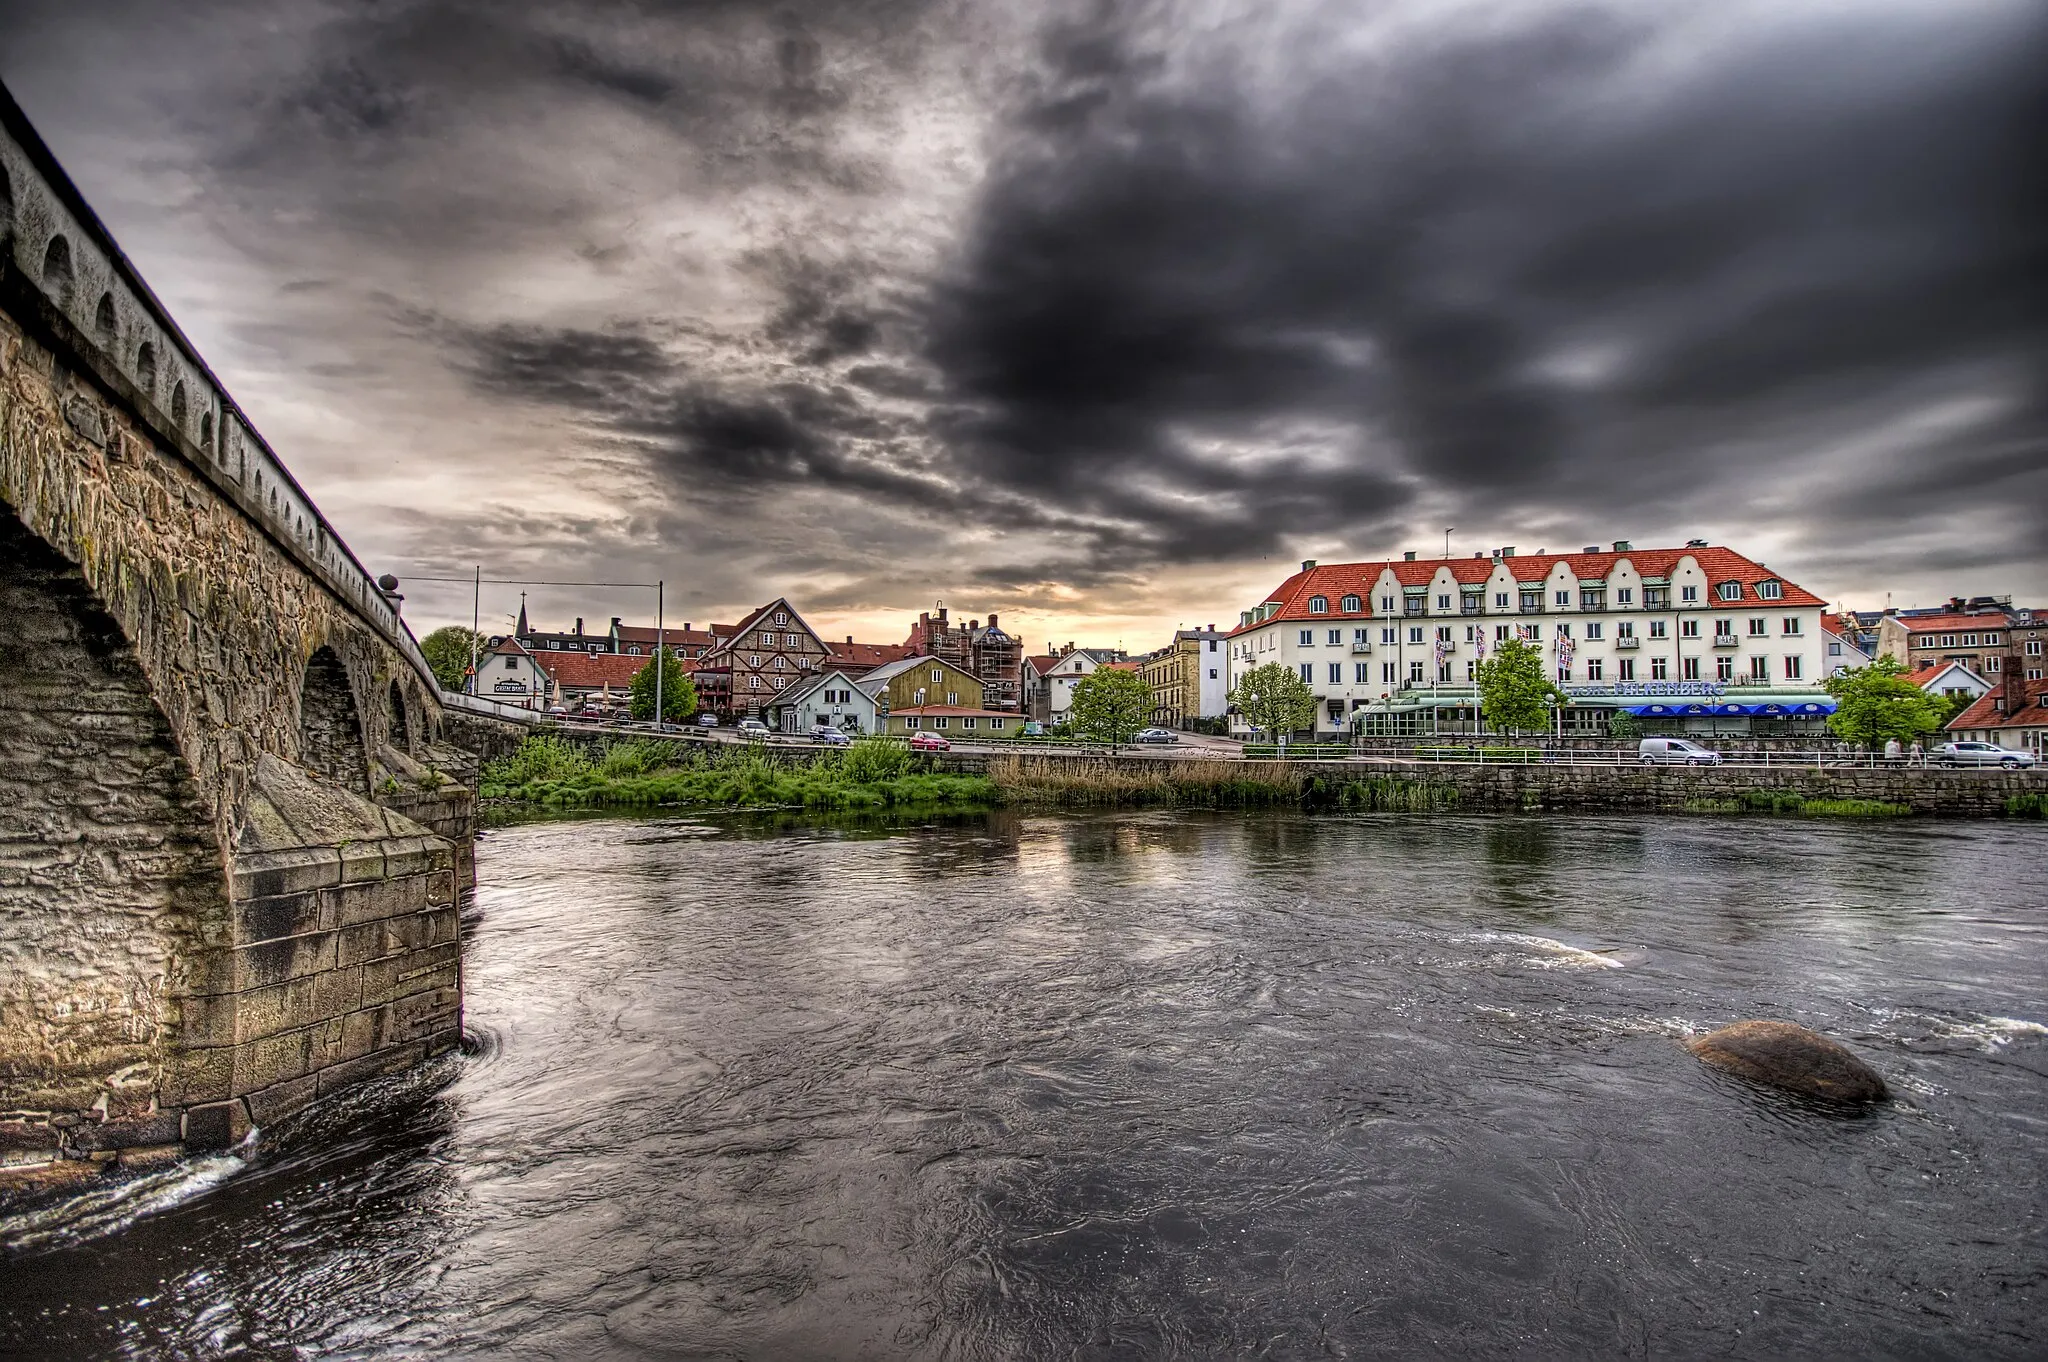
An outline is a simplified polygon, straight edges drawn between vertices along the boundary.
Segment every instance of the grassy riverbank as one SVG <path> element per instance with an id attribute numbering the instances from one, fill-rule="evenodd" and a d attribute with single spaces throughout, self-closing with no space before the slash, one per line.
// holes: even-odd
<path id="1" fill-rule="evenodd" d="M 783 762 L 757 745 L 741 744 L 707 748 L 663 740 L 624 739 L 592 754 L 575 743 L 545 735 L 527 739 L 513 755 L 489 764 L 482 773 L 481 796 L 487 801 L 555 808 L 634 808 L 688 806 L 844 810 L 993 805 L 998 799 L 993 783 L 982 777 L 945 774 L 922 769 L 904 744 L 880 738 L 862 739 L 849 749 L 801 764 Z"/>

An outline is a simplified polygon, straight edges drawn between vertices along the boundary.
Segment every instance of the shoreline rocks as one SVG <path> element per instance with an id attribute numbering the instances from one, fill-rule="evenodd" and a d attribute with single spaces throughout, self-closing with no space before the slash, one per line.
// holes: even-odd
<path id="1" fill-rule="evenodd" d="M 1854 1104 L 1883 1101 L 1890 1095 L 1882 1077 L 1845 1047 L 1806 1028 L 1784 1021 L 1748 1020 L 1726 1026 L 1688 1042 L 1686 1048 L 1700 1061 L 1745 1079 L 1823 1100 Z"/>

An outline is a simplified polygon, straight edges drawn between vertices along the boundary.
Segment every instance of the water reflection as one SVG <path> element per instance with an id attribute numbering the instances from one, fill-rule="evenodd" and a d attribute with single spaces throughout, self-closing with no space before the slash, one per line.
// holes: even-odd
<path id="1" fill-rule="evenodd" d="M 146 1356 L 303 1349 L 348 1356 L 935 1358 L 1500 1354 L 2025 1356 L 2040 1346 L 2038 1211 L 2048 1159 L 2048 942 L 2030 868 L 2048 841 L 2038 828 L 1869 828 L 1776 820 L 1493 819 L 1154 814 L 824 826 L 747 817 L 539 822 L 492 833 L 467 963 L 476 1052 L 441 1072 L 358 1094 L 266 1139 L 248 1169 L 211 1192 L 106 1237 L 0 1262 L 0 1351 Z M 1787 1015 L 1853 1040 L 1893 1081 L 1902 1099 L 1858 1121 L 1830 1119 L 1697 1066 L 1676 1044 L 1684 1034 L 1743 1015 Z"/>

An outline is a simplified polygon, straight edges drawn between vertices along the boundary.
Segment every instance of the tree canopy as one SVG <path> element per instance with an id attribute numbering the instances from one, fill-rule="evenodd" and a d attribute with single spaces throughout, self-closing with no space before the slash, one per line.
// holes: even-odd
<path id="1" fill-rule="evenodd" d="M 480 639 L 472 630 L 458 626 L 445 626 L 433 631 L 420 641 L 421 650 L 442 690 L 459 691 L 464 690 L 464 680 L 471 662 L 473 640 L 480 644 Z"/>
<path id="2" fill-rule="evenodd" d="M 1552 707 L 1565 703 L 1567 697 L 1546 675 L 1541 646 L 1522 639 L 1508 639 L 1496 645 L 1492 655 L 1478 663 L 1477 680 L 1483 715 L 1495 728 L 1517 733 L 1526 730 L 1548 730 Z"/>
<path id="3" fill-rule="evenodd" d="M 665 647 L 634 675 L 630 683 L 630 713 L 634 719 L 651 720 L 655 718 L 657 663 L 660 667 L 662 717 L 664 722 L 680 722 L 697 713 L 698 699 L 693 679 L 684 669 L 672 650 Z"/>
<path id="4" fill-rule="evenodd" d="M 1149 721 L 1153 706 L 1152 689 L 1137 672 L 1102 666 L 1075 684 L 1069 716 L 1072 727 L 1088 740 L 1109 743 L 1112 749 L 1129 742 Z"/>
<path id="5" fill-rule="evenodd" d="M 1262 731 L 1269 739 L 1282 740 L 1296 730 L 1313 726 L 1315 720 L 1316 696 L 1293 668 L 1281 663 L 1267 663 L 1246 673 L 1229 695 L 1230 702 L 1251 726 Z"/>
<path id="6" fill-rule="evenodd" d="M 1947 706 L 1905 678 L 1907 668 L 1888 653 L 1867 665 L 1826 679 L 1824 687 L 1837 703 L 1836 712 L 1828 717 L 1828 726 L 1841 740 L 1875 750 L 1894 738 L 1904 745 L 1941 729 Z"/>

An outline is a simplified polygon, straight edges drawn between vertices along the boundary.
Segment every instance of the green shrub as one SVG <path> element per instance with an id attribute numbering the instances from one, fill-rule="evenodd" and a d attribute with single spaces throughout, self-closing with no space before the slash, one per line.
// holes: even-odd
<path id="1" fill-rule="evenodd" d="M 870 734 L 857 739 L 844 753 L 838 763 L 845 779 L 857 783 L 869 783 L 898 778 L 909 771 L 912 759 L 907 741 L 878 734 Z"/>
<path id="2" fill-rule="evenodd" d="M 513 753 L 490 763 L 484 769 L 481 783 L 487 786 L 515 787 L 537 781 L 557 781 L 588 774 L 593 766 L 584 749 L 575 742 L 550 734 L 528 736 Z"/>
<path id="3" fill-rule="evenodd" d="M 2048 796 L 2041 793 L 2030 793 L 2008 797 L 2004 803 L 2004 812 L 2007 816 L 2027 818 L 2048 818 Z"/>

